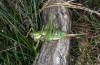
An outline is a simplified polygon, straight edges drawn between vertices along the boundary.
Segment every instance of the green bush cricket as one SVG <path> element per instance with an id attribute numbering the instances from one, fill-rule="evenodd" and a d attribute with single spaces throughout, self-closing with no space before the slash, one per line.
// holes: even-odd
<path id="1" fill-rule="evenodd" d="M 30 29 L 29 34 L 35 41 L 38 41 L 38 40 L 45 41 L 46 40 L 46 41 L 50 41 L 50 40 L 58 40 L 64 38 L 64 37 L 76 37 L 76 36 L 83 36 L 83 35 L 87 35 L 87 33 L 83 33 L 83 34 L 67 34 L 66 32 L 56 29 L 55 30 L 45 29 L 45 30 L 35 31 L 32 28 Z M 31 30 L 32 30 L 32 31 Z M 31 32 L 30 31 L 31 31 Z"/>

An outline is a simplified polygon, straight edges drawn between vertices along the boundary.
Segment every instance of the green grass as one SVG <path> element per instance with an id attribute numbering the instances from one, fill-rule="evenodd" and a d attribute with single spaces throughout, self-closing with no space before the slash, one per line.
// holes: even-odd
<path id="1" fill-rule="evenodd" d="M 0 2 L 0 64 L 13 65 L 17 64 L 18 65 L 29 65 L 33 63 L 33 60 L 37 52 L 35 49 L 35 47 L 36 43 L 30 38 L 26 37 L 26 35 L 28 31 L 31 28 L 35 28 L 33 29 L 38 30 L 40 27 L 37 25 L 41 23 L 40 20 L 40 16 L 38 12 L 38 14 L 36 13 L 40 5 L 39 1 L 35 0 L 25 1 L 27 0 L 21 0 L 20 2 L 16 0 L 16 2 L 12 2 L 11 0 L 3 0 L 1 1 Z"/>
<path id="2" fill-rule="evenodd" d="M 27 33 L 28 32 L 30 28 L 34 28 L 34 30 L 40 30 L 42 28 L 41 25 L 42 22 L 41 21 L 40 13 L 36 13 L 39 11 L 40 6 L 40 2 L 37 0 L 20 0 L 22 1 L 16 0 L 15 2 L 11 0 L 0 0 L 0 64 L 5 65 L 28 65 L 32 64 L 34 59 L 37 54 L 36 46 L 37 44 L 30 37 L 26 37 Z M 74 12 L 72 19 L 73 19 L 72 26 L 72 31 L 76 33 L 85 32 L 90 33 L 89 38 L 85 37 L 85 38 L 78 39 L 76 38 L 71 45 L 71 56 L 74 61 L 72 62 L 76 65 L 92 65 L 96 64 L 98 60 L 96 59 L 100 53 L 100 34 L 100 17 L 94 14 L 89 13 L 89 12 L 77 10 L 73 10 L 73 14 Z M 87 0 L 82 2 L 83 5 L 88 7 L 92 9 L 98 10 L 98 9 L 100 6 L 100 1 L 98 0 Z M 85 24 L 85 26 L 81 27 Z M 83 22 L 84 24 L 82 24 Z"/>

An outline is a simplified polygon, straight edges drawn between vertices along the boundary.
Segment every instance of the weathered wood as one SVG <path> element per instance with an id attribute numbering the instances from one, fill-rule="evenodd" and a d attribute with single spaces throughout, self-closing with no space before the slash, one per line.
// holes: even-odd
<path id="1" fill-rule="evenodd" d="M 64 38 L 57 41 L 52 41 L 48 42 L 48 45 L 47 47 L 46 44 L 47 42 L 43 43 L 41 48 L 40 53 L 37 60 L 36 59 L 36 63 L 33 64 L 36 65 L 69 65 L 69 52 L 70 38 Z M 52 21 L 56 23 L 56 27 L 62 30 L 67 32 L 68 34 L 70 30 L 71 25 L 70 27 L 71 24 L 70 17 L 68 9 L 67 9 L 64 7 L 50 7 L 52 8 L 48 8 L 42 11 L 42 18 L 44 23 L 48 22 L 49 14 L 50 13 L 51 13 L 53 17 L 52 16 Z M 49 4 L 50 6 L 52 3 L 63 2 L 63 0 L 62 0 L 51 0 Z"/>

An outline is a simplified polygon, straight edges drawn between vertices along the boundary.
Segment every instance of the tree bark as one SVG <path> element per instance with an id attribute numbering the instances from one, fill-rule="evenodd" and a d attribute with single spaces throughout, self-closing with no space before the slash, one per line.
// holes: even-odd
<path id="1" fill-rule="evenodd" d="M 42 45 L 39 56 L 38 55 L 38 59 L 34 60 L 37 62 L 33 64 L 36 65 L 69 65 L 69 52 L 70 42 L 70 38 L 64 38 L 56 41 L 54 41 L 44 42 Z M 42 11 L 42 15 L 43 23 L 47 23 L 48 22 L 49 14 L 50 13 L 51 13 L 53 17 L 52 16 L 52 21 L 55 23 L 57 24 L 55 24 L 57 29 L 58 27 L 59 29 L 64 31 L 68 33 L 69 33 L 71 27 L 71 23 L 70 16 L 68 9 L 66 9 L 66 8 L 62 6 L 63 7 L 55 7 L 47 8 Z M 62 0 L 52 0 L 49 2 L 49 6 L 50 5 L 54 3 L 60 3 L 64 1 Z M 45 45 L 48 43 L 48 46 Z"/>

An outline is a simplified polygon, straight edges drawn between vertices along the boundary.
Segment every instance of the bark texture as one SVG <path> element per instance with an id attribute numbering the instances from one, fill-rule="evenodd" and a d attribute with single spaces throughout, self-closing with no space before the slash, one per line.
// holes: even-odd
<path id="1" fill-rule="evenodd" d="M 34 60 L 37 62 L 33 64 L 36 65 L 69 65 L 69 52 L 70 38 L 65 38 L 55 41 L 44 42 L 42 45 L 39 56 L 38 55 L 38 59 Z M 52 7 L 50 8 L 45 9 L 42 11 L 42 15 L 43 23 L 49 22 L 48 21 L 49 15 L 49 13 L 51 13 L 53 17 L 52 18 L 52 22 L 54 22 L 56 26 L 56 28 L 58 28 L 68 33 L 69 33 L 71 25 L 70 27 L 71 23 L 70 18 L 70 15 L 68 9 L 67 9 L 64 7 Z M 49 4 L 50 5 L 53 3 L 63 2 L 63 0 L 51 0 Z M 46 46 L 46 43 L 48 43 L 48 46 Z M 45 2 L 47 1 L 42 1 Z"/>

